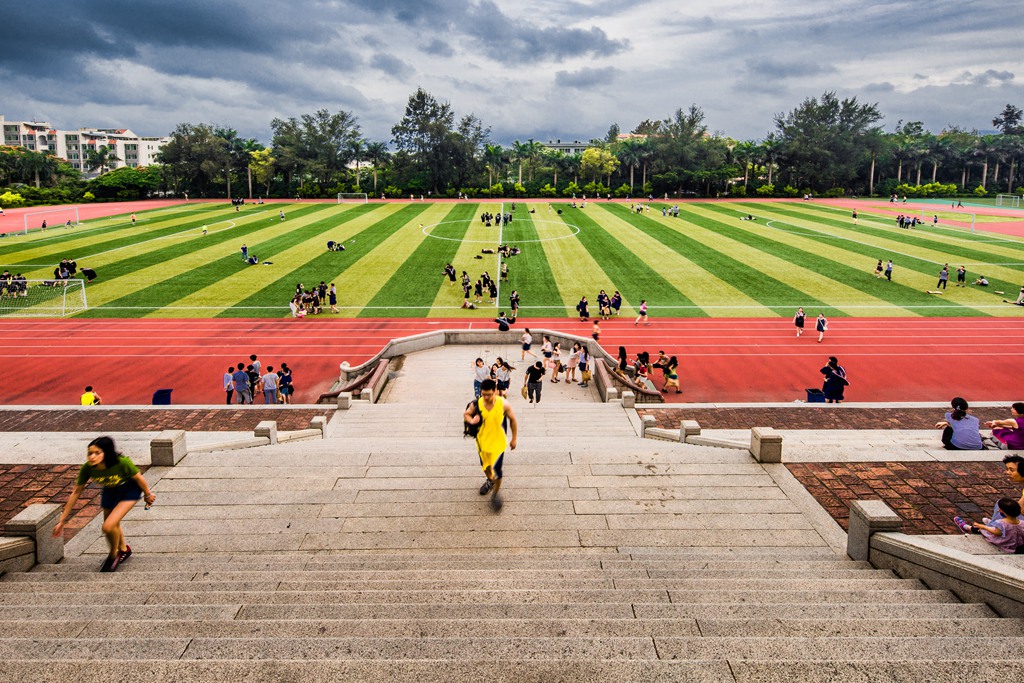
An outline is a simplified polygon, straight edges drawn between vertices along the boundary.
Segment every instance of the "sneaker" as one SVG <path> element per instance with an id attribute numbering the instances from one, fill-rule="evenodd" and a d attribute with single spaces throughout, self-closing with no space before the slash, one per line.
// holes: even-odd
<path id="1" fill-rule="evenodd" d="M 484 484 L 480 487 L 479 492 L 480 495 L 485 495 L 490 492 L 493 486 L 493 482 L 491 479 L 487 479 Z"/>
<path id="2" fill-rule="evenodd" d="M 960 528 L 963 533 L 968 534 L 973 533 L 973 527 L 967 523 L 961 517 L 957 516 L 953 518 L 954 523 Z"/>
<path id="3" fill-rule="evenodd" d="M 492 509 L 496 512 L 501 510 L 503 506 L 503 498 L 499 492 L 495 492 L 492 496 L 490 502 Z"/>
<path id="4" fill-rule="evenodd" d="M 130 545 L 126 545 L 126 551 L 121 551 L 118 555 L 118 564 L 122 563 L 129 558 L 132 554 L 132 550 Z"/>
<path id="5" fill-rule="evenodd" d="M 120 561 L 118 556 L 113 556 L 115 557 L 108 556 L 101 567 L 100 571 L 105 573 L 110 572 L 114 572 L 119 564 Z"/>

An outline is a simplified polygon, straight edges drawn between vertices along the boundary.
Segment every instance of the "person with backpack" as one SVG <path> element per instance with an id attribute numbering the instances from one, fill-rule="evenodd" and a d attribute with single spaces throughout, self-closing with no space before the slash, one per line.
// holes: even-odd
<path id="1" fill-rule="evenodd" d="M 503 505 L 503 500 L 500 494 L 503 475 L 503 458 L 506 450 L 515 450 L 517 446 L 518 425 L 514 411 L 498 393 L 496 383 L 492 378 L 482 381 L 480 397 L 468 405 L 464 413 L 464 422 L 475 437 L 479 458 L 486 480 L 479 490 L 481 496 L 491 492 L 491 507 L 499 512 Z M 506 433 L 506 420 L 511 429 L 511 439 Z"/>

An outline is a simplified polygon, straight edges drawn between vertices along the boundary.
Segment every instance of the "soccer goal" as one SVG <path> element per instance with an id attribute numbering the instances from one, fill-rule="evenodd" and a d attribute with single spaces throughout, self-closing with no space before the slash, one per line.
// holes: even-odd
<path id="1" fill-rule="evenodd" d="M 74 314 L 88 309 L 84 281 L 79 279 L 59 280 L 24 280 L 12 279 L 12 281 L 0 280 L 0 317 L 60 317 Z"/>
<path id="2" fill-rule="evenodd" d="M 368 203 L 368 197 L 367 193 L 338 193 L 337 198 L 337 204 L 352 203 Z"/>
<path id="3" fill-rule="evenodd" d="M 1013 208 L 1020 208 L 1021 196 L 1010 194 L 998 194 L 996 198 L 996 206 L 1009 206 Z"/>
<path id="4" fill-rule="evenodd" d="M 80 225 L 79 216 L 79 207 L 75 205 L 24 213 L 24 229 L 26 235 L 31 230 L 38 230 L 63 227 L 67 226 L 69 221 L 72 226 Z"/>

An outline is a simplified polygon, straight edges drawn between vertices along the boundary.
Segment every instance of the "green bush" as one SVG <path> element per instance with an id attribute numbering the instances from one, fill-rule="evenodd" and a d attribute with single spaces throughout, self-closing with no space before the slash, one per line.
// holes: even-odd
<path id="1" fill-rule="evenodd" d="M 96 197 L 92 192 L 87 191 L 82 195 L 82 200 L 86 202 L 90 202 L 95 201 Z"/>
<path id="2" fill-rule="evenodd" d="M 540 188 L 539 192 L 540 196 L 549 198 L 553 198 L 557 196 L 557 189 L 547 182 L 544 186 Z"/>
<path id="3" fill-rule="evenodd" d="M 526 194 L 526 190 L 525 186 L 518 182 L 513 185 L 514 196 L 519 197 L 524 197 Z"/>
<path id="4" fill-rule="evenodd" d="M 774 184 L 766 184 L 761 186 L 756 189 L 756 194 L 763 197 L 768 197 L 773 196 L 775 192 L 775 188 Z"/>
<path id="5" fill-rule="evenodd" d="M 838 187 L 834 187 L 824 192 L 821 196 L 825 198 L 837 198 L 845 196 L 845 192 L 844 188 Z"/>
<path id="6" fill-rule="evenodd" d="M 973 192 L 974 195 L 978 197 L 983 197 L 988 194 L 986 188 L 981 185 L 978 185 Z"/>
<path id="7" fill-rule="evenodd" d="M 790 185 L 786 185 L 782 191 L 783 195 L 787 197 L 793 198 L 797 197 L 801 195 L 800 191 Z"/>
<path id="8" fill-rule="evenodd" d="M 388 185 L 382 190 L 386 197 L 391 198 L 398 198 L 403 196 L 403 193 L 401 189 L 393 185 Z"/>
<path id="9" fill-rule="evenodd" d="M 729 196 L 736 197 L 747 197 L 747 187 L 743 185 L 735 185 L 730 188 Z"/>
<path id="10" fill-rule="evenodd" d="M 621 198 L 625 197 L 630 195 L 631 189 L 629 185 L 623 182 L 614 192 L 614 196 Z"/>
<path id="11" fill-rule="evenodd" d="M 490 187 L 489 192 L 489 196 L 494 197 L 503 197 L 505 192 L 502 182 L 498 182 Z"/>
<path id="12" fill-rule="evenodd" d="M 14 207 L 24 205 L 24 199 L 20 193 L 12 193 L 9 190 L 0 195 L 0 207 Z"/>
<path id="13" fill-rule="evenodd" d="M 596 197 L 603 196 L 611 190 L 606 186 L 597 182 L 591 182 L 583 187 L 583 193 L 589 197 Z"/>
<path id="14" fill-rule="evenodd" d="M 897 185 L 893 190 L 897 195 L 911 197 L 940 197 L 957 195 L 957 187 L 954 183 L 944 184 L 935 182 L 922 185 L 910 185 L 905 183 Z"/>
<path id="15" fill-rule="evenodd" d="M 568 197 L 576 195 L 581 193 L 580 187 L 574 182 L 570 182 L 562 192 L 562 197 Z"/>

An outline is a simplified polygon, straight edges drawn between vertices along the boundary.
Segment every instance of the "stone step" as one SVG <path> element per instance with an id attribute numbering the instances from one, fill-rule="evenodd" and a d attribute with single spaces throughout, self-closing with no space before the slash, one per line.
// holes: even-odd
<path id="1" fill-rule="evenodd" d="M 473 637 L 483 633 L 501 633 L 503 637 L 658 637 L 681 636 L 730 637 L 742 634 L 746 637 L 970 637 L 1019 637 L 1024 631 L 1024 619 L 965 618 L 959 619 L 862 619 L 858 620 L 778 618 L 748 619 L 548 619 L 407 619 L 186 620 L 116 620 L 0 621 L 0 634 L 21 638 L 49 637 L 130 638 L 206 637 L 211 638 L 336 637 Z"/>
<path id="2" fill-rule="evenodd" d="M 62 619 L 78 621 L 122 621 L 176 620 L 199 622 L 205 620 L 273 621 L 286 620 L 399 620 L 522 619 L 638 620 L 644 622 L 664 620 L 713 619 L 793 619 L 832 620 L 889 619 L 894 613 L 893 605 L 886 603 L 777 604 L 749 603 L 716 604 L 695 602 L 690 604 L 615 603 L 445 604 L 309 604 L 295 605 L 259 604 L 243 605 L 239 603 L 196 605 L 144 604 L 110 604 L 109 593 L 106 602 L 83 605 L 61 600 L 57 611 L 52 605 L 5 605 L 1 614 L 7 620 L 52 620 L 57 613 Z M 994 618 L 994 612 L 984 604 L 944 603 L 899 604 L 899 614 L 902 619 L 929 619 L 950 620 Z"/>
<path id="3" fill-rule="evenodd" d="M 196 605 L 215 604 L 310 605 L 340 605 L 356 603 L 453 604 L 476 604 L 483 605 L 545 602 L 625 604 L 673 603 L 680 604 L 711 601 L 720 603 L 747 602 L 766 604 L 793 603 L 884 603 L 889 604 L 957 602 L 949 591 L 916 589 L 891 589 L 865 590 L 854 588 L 790 590 L 752 589 L 719 590 L 709 589 L 633 589 L 579 590 L 566 589 L 454 590 L 411 590 L 277 591 L 256 590 L 246 591 L 180 590 L 171 592 L 138 590 L 117 595 L 121 604 L 183 604 Z M 0 605 L 90 605 L 103 604 L 112 598 L 109 592 L 74 591 L 74 592 L 0 593 Z"/>
<path id="4" fill-rule="evenodd" d="M 736 683 L 728 662 L 598 661 L 525 661 L 518 659 L 504 660 L 497 664 L 490 658 L 467 662 L 437 661 L 353 661 L 331 660 L 305 661 L 290 660 L 285 662 L 224 660 L 216 661 L 127 661 L 118 657 L 116 680 L 189 681 L 225 680 L 266 681 L 387 681 L 425 683 L 448 683 L 452 681 L 485 680 L 495 683 L 548 683 L 552 681 L 649 681 L 661 683 L 672 681 L 693 681 L 697 683 Z M 73 680 L 88 683 L 112 680 L 109 662 L 78 660 L 53 661 L 41 665 L 40 661 L 20 659 L 5 661 L 2 679 L 12 681 L 37 681 L 41 683 L 66 683 Z"/>
<path id="5" fill-rule="evenodd" d="M 0 591 L 9 592 L 19 585 L 35 586 L 39 584 L 64 583 L 71 585 L 132 585 L 158 582 L 267 581 L 404 581 L 449 579 L 453 581 L 474 580 L 488 581 L 500 579 L 569 580 L 719 580 L 844 580 L 848 581 L 889 580 L 897 579 L 890 570 L 857 569 L 821 569 L 817 570 L 759 569 L 756 574 L 746 569 L 732 570 L 648 570 L 641 568 L 583 569 L 507 569 L 499 571 L 491 569 L 446 569 L 442 571 L 425 569 L 350 570 L 305 568 L 301 570 L 271 569 L 251 571 L 234 569 L 228 564 L 220 568 L 186 572 L 164 571 L 142 571 L 128 572 L 129 562 L 113 576 L 94 571 L 79 571 L 11 573 L 0 584 Z"/>
<path id="6" fill-rule="evenodd" d="M 651 572 L 694 572 L 705 571 L 727 575 L 734 572 L 746 576 L 755 573 L 797 572 L 803 575 L 825 576 L 824 572 L 852 572 L 860 573 L 877 571 L 869 563 L 835 559 L 782 561 L 718 560 L 581 560 L 577 559 L 555 560 L 539 557 L 510 557 L 504 562 L 478 562 L 466 559 L 400 560 L 380 561 L 369 555 L 346 559 L 318 555 L 300 559 L 267 557 L 260 560 L 249 556 L 226 556 L 223 561 L 208 557 L 201 560 L 181 561 L 161 556 L 135 556 L 118 569 L 117 576 L 133 576 L 138 573 L 151 573 L 158 579 L 161 572 L 177 575 L 205 572 L 259 572 L 268 571 L 311 572 L 368 572 L 376 576 L 383 572 L 425 571 L 533 572 L 624 571 Z M 55 576 L 66 574 L 97 575 L 98 558 L 91 557 L 85 560 L 74 558 L 57 565 L 38 565 L 28 573 L 8 574 L 5 580 L 33 580 L 32 575 Z M 668 579 L 672 574 L 659 575 Z"/>
<path id="7" fill-rule="evenodd" d="M 121 661 L 126 659 L 275 660 L 301 659 L 306 660 L 411 660 L 434 659 L 463 661 L 515 659 L 528 660 L 630 660 L 681 659 L 690 660 L 831 661 L 839 651 L 846 660 L 911 662 L 923 659 L 955 662 L 965 655 L 964 639 L 952 637 L 878 637 L 818 638 L 668 637 L 584 637 L 568 638 L 492 637 L 440 638 L 422 637 L 216 638 L 0 638 L 0 656 L 7 658 L 34 659 L 46 662 L 63 659 Z M 1017 652 L 1024 644 L 1023 637 L 989 637 L 971 643 L 969 656 L 975 661 L 994 660 L 1006 664 L 1007 652 Z"/>
<path id="8" fill-rule="evenodd" d="M 271 591 L 278 592 L 398 591 L 553 590 L 659 590 L 688 591 L 704 589 L 737 589 L 782 591 L 807 589 L 809 578 L 612 578 L 543 578 L 494 575 L 489 577 L 461 578 L 444 575 L 418 579 L 363 578 L 354 580 L 320 580 L 306 576 L 288 580 L 261 578 L 219 580 L 207 577 L 181 580 L 156 580 L 128 582 L 96 581 L 78 581 L 8 582 L 0 583 L 0 596 L 26 592 L 39 594 L 95 592 L 106 589 L 115 592 L 118 586 L 131 586 L 135 590 L 153 592 L 198 592 L 202 591 L 235 592 Z M 912 590 L 924 587 L 917 579 L 898 579 L 894 578 L 850 580 L 817 578 L 812 580 L 815 590 L 835 591 L 849 588 L 860 591 L 879 590 Z"/>

